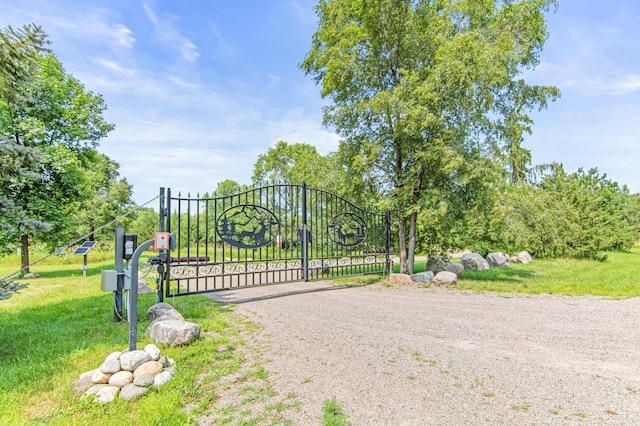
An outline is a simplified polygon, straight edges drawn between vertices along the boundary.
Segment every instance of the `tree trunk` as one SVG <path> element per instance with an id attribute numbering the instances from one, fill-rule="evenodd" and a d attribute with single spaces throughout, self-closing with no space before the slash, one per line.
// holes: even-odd
<path id="1" fill-rule="evenodd" d="M 29 236 L 25 234 L 26 235 L 22 235 L 21 240 L 22 245 L 21 252 L 21 263 L 22 269 L 20 270 L 24 273 L 29 273 L 29 263 L 30 265 L 29 256 Z"/>
<path id="2" fill-rule="evenodd" d="M 409 234 L 409 243 L 408 260 L 407 258 L 408 264 L 408 269 L 410 274 L 414 273 L 415 256 L 416 238 L 416 232 L 417 212 L 412 212 L 410 217 Z"/>
<path id="3" fill-rule="evenodd" d="M 408 268 L 407 264 L 406 247 L 406 221 L 402 218 L 398 218 L 398 226 L 399 248 L 399 259 L 400 273 L 407 274 Z"/>

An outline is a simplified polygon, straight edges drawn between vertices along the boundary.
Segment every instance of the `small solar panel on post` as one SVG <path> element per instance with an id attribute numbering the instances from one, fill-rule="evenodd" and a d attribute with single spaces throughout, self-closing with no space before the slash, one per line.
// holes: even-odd
<path id="1" fill-rule="evenodd" d="M 96 241 L 86 241 L 80 246 L 75 249 L 73 253 L 75 255 L 84 255 L 83 268 L 83 277 L 86 277 L 87 267 L 87 257 L 88 251 L 96 245 Z"/>

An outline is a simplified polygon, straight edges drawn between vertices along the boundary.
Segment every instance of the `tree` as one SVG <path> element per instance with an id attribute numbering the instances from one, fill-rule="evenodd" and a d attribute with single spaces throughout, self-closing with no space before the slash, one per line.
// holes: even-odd
<path id="1" fill-rule="evenodd" d="M 3 105 L 17 104 L 28 99 L 29 85 L 33 84 L 39 66 L 38 61 L 40 53 L 45 52 L 46 36 L 39 26 L 29 25 L 15 31 L 10 25 L 6 30 L 0 30 L 0 112 L 3 111 Z M 17 143 L 14 139 L 0 133 L 0 232 L 10 231 L 18 226 L 33 230 L 46 230 L 48 225 L 34 218 L 16 204 L 13 199 L 13 195 L 21 192 L 28 183 L 36 180 L 42 158 L 37 149 Z M 5 250 L 9 249 L 6 244 L 0 250 Z"/>
<path id="2" fill-rule="evenodd" d="M 349 166 L 359 161 L 359 171 L 373 177 L 388 196 L 388 205 L 396 216 L 402 273 L 412 272 L 416 245 L 416 231 L 419 212 L 436 193 L 445 191 L 450 180 L 467 189 L 484 187 L 466 185 L 473 176 L 460 166 L 476 160 L 482 164 L 489 158 L 497 159 L 504 150 L 519 143 L 518 131 L 529 131 L 531 122 L 526 112 L 536 107 L 541 108 L 560 93 L 555 87 L 529 85 L 518 77 L 524 68 L 534 68 L 547 35 L 544 15 L 556 0 L 485 1 L 407 0 L 321 0 L 317 8 L 319 26 L 313 37 L 312 46 L 300 67 L 322 86 L 321 95 L 333 101 L 324 111 L 324 122 L 333 126 L 343 138 L 352 155 Z M 526 152 L 515 150 L 517 164 Z M 494 177 L 494 172 L 488 170 L 485 181 Z"/>
<path id="3" fill-rule="evenodd" d="M 40 162 L 33 168 L 32 179 L 12 187 L 6 198 L 10 200 L 13 213 L 2 218 L 6 229 L 4 237 L 9 239 L 9 244 L 19 238 L 22 246 L 22 269 L 28 272 L 30 236 L 52 244 L 71 226 L 70 211 L 76 203 L 90 197 L 84 172 L 89 164 L 86 157 L 90 155 L 100 139 L 113 129 L 113 125 L 105 121 L 102 115 L 106 107 L 101 96 L 85 90 L 80 82 L 65 72 L 59 61 L 51 54 L 33 54 L 39 47 L 31 44 L 38 42 L 25 37 L 22 41 L 31 59 L 31 66 L 24 68 L 29 84 L 18 85 L 11 95 L 0 100 L 0 137 L 7 143 L 40 157 Z M 46 36 L 41 32 L 41 42 L 46 41 Z M 6 37 L 1 40 L 6 43 Z"/>
<path id="4" fill-rule="evenodd" d="M 125 178 L 119 178 L 119 165 L 105 155 L 94 151 L 86 154 L 87 167 L 84 178 L 90 191 L 91 197 L 82 202 L 82 206 L 74 212 L 73 218 L 76 235 L 84 235 L 91 232 L 90 240 L 94 240 L 95 236 L 94 231 L 103 225 L 112 221 L 123 214 L 133 206 L 132 195 L 132 187 Z M 102 231 L 102 235 L 111 238 L 113 234 L 113 228 L 109 228 Z M 124 218 L 125 223 L 129 223 L 132 219 Z"/>

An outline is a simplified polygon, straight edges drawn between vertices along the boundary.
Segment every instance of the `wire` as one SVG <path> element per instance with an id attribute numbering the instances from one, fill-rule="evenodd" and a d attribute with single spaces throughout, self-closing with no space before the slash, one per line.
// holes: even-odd
<path id="1" fill-rule="evenodd" d="M 28 265 L 23 267 L 17 271 L 10 274 L 1 279 L 0 278 L 0 282 L 8 279 L 12 279 L 18 276 L 22 271 L 40 263 L 52 256 L 57 254 L 60 250 L 65 250 L 92 235 L 111 225 L 116 222 L 132 213 L 136 212 L 152 202 L 159 198 L 159 195 L 145 203 L 130 210 L 124 214 L 103 225 L 79 238 L 69 243 L 65 246 L 57 248 L 57 249 L 40 259 Z"/>

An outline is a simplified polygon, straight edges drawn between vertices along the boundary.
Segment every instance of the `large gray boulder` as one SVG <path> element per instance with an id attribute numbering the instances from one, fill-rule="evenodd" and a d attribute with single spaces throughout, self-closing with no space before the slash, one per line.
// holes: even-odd
<path id="1" fill-rule="evenodd" d="M 500 252 L 495 252 L 493 253 L 489 253 L 487 256 L 487 262 L 488 262 L 490 266 L 503 267 L 509 267 L 510 265 L 508 256 Z"/>
<path id="2" fill-rule="evenodd" d="M 199 325 L 191 322 L 176 320 L 166 320 L 158 321 L 156 320 L 150 324 L 145 332 L 150 336 L 153 341 L 157 344 L 165 346 L 180 346 L 187 345 L 199 338 L 201 331 Z"/>
<path id="3" fill-rule="evenodd" d="M 178 320 L 185 321 L 184 317 L 174 308 L 170 304 L 166 303 L 157 303 L 149 308 L 147 312 L 147 316 L 151 322 L 157 321 L 170 320 Z"/>
<path id="4" fill-rule="evenodd" d="M 426 271 L 424 272 L 418 273 L 411 275 L 411 280 L 415 282 L 427 283 L 431 283 L 432 282 L 435 275 L 434 272 L 430 271 Z"/>
<path id="5" fill-rule="evenodd" d="M 516 255 L 516 257 L 519 263 L 526 264 L 530 263 L 532 260 L 532 256 L 526 251 L 522 251 Z"/>
<path id="6" fill-rule="evenodd" d="M 447 271 L 452 272 L 458 275 L 462 274 L 464 271 L 464 267 L 461 263 L 457 262 L 449 261 L 446 266 L 444 270 Z"/>
<path id="7" fill-rule="evenodd" d="M 478 271 L 485 271 L 490 269 L 490 266 L 486 259 L 483 258 L 480 254 L 476 253 L 466 253 L 461 257 L 461 262 L 465 270 Z"/>

